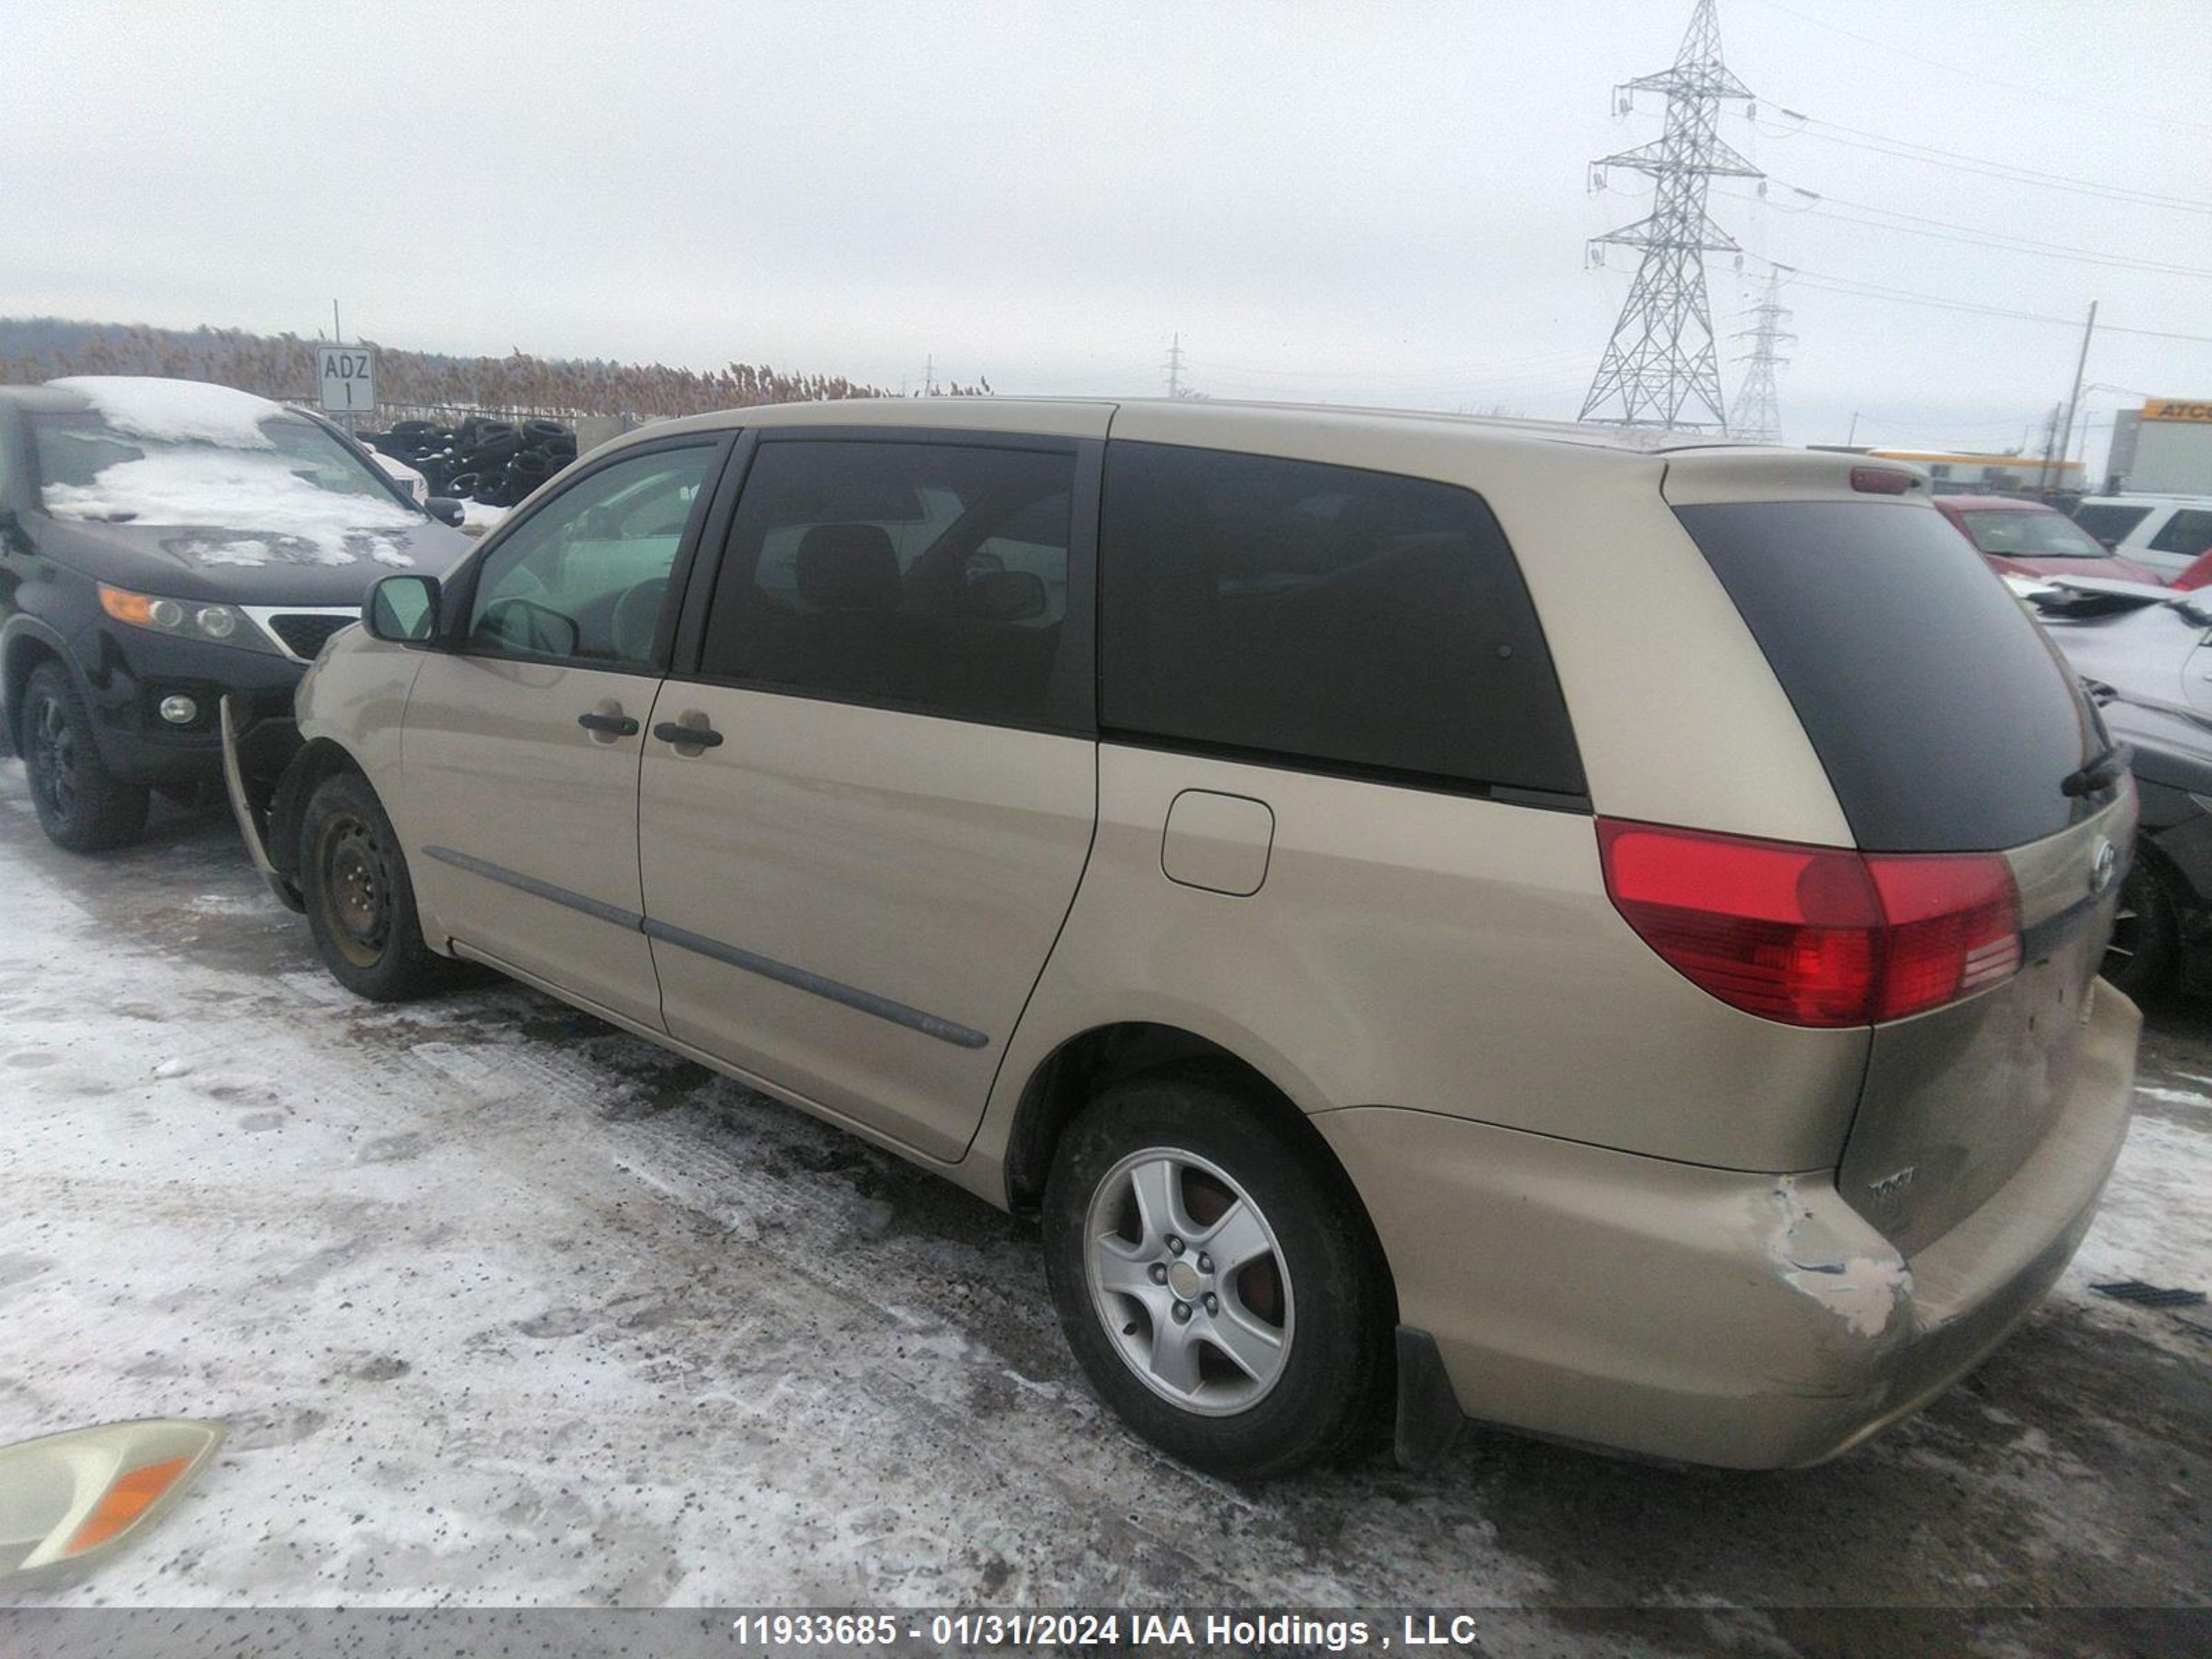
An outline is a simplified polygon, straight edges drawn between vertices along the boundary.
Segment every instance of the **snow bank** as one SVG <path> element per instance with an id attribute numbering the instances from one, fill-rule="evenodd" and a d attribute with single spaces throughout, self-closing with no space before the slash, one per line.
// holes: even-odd
<path id="1" fill-rule="evenodd" d="M 107 466 L 88 485 L 49 485 L 44 492 L 46 508 L 58 516 L 147 524 L 234 527 L 311 544 L 315 562 L 346 565 L 363 551 L 386 563 L 379 550 L 395 551 L 376 532 L 410 532 L 422 522 L 418 515 L 392 500 L 325 491 L 293 471 L 298 463 L 277 456 L 233 448 L 165 449 Z M 373 544 L 356 544 L 365 532 Z"/>
<path id="2" fill-rule="evenodd" d="M 152 377 L 70 376 L 47 383 L 87 398 L 107 425 L 125 434 L 173 442 L 205 442 L 239 450 L 264 450 L 273 447 L 259 423 L 285 412 L 277 403 L 216 384 Z"/>
<path id="3" fill-rule="evenodd" d="M 502 522 L 513 509 L 507 507 L 488 505 L 465 497 L 463 504 L 464 517 L 463 526 L 465 532 L 476 536 L 481 536 Z"/>

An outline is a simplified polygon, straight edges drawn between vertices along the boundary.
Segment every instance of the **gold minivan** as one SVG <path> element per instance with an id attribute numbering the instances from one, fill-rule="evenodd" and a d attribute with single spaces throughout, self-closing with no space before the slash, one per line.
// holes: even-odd
<path id="1" fill-rule="evenodd" d="M 1138 1431 L 1190 1463 L 1236 1478 L 1283 1474 L 1342 1449 L 1389 1413 L 1403 1460 L 1432 1458 L 1466 1418 L 1640 1454 L 1748 1468 L 1826 1459 L 1921 1406 L 1990 1352 L 2057 1277 L 2088 1224 L 2128 1124 L 2137 1012 L 2096 976 L 2136 811 L 2121 751 L 2033 624 L 1929 503 L 1919 473 L 1847 454 L 1641 443 L 1601 432 L 1408 414 L 1206 404 L 975 399 L 761 407 L 661 424 L 602 448 L 544 488 L 447 579 L 389 577 L 300 687 L 295 751 L 279 779 L 229 768 L 246 837 L 343 984 L 380 1000 L 419 994 L 470 957 L 861 1135 L 1040 1223 L 1049 1281 L 1071 1347 L 1095 1389 Z"/>

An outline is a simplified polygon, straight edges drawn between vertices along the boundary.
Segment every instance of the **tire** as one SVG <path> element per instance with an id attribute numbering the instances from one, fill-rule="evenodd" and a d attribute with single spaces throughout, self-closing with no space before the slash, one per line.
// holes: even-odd
<path id="1" fill-rule="evenodd" d="M 443 990 L 452 981 L 453 963 L 431 951 L 421 932 L 412 884 L 397 836 L 371 786 L 357 773 L 342 772 L 326 780 L 313 791 L 302 814 L 297 872 L 313 939 L 326 969 L 346 988 L 373 1000 L 396 1003 Z"/>
<path id="2" fill-rule="evenodd" d="M 2121 890 L 2114 928 L 2100 968 L 2101 975 L 2135 1001 L 2154 1000 L 2172 991 L 2179 957 L 2179 913 L 2166 882 L 2146 855 L 2139 852 Z"/>
<path id="3" fill-rule="evenodd" d="M 1347 1190 L 1279 1121 L 1221 1080 L 1158 1073 L 1109 1088 L 1063 1134 L 1048 1182 L 1042 1216 L 1047 1275 L 1066 1339 L 1096 1392 L 1139 1434 L 1194 1468 L 1235 1480 L 1284 1475 L 1340 1453 L 1369 1425 L 1383 1376 L 1393 1317 L 1389 1291 L 1366 1226 Z M 1212 1259 L 1224 1238 L 1253 1253 L 1241 1269 Z M 1247 1357 L 1232 1364 L 1231 1344 Z"/>
<path id="4" fill-rule="evenodd" d="M 116 848 L 137 841 L 143 834 L 151 796 L 147 785 L 119 778 L 109 769 L 100 755 L 90 718 L 69 671 L 61 662 L 50 660 L 34 668 L 27 684 L 16 733 L 38 817 L 49 840 L 68 851 L 88 853 Z"/>

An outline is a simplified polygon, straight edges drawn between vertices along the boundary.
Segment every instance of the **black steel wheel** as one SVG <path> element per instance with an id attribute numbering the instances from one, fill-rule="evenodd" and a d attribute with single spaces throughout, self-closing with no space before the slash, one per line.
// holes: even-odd
<path id="1" fill-rule="evenodd" d="M 373 788 L 356 773 L 334 775 L 315 789 L 302 816 L 298 867 L 312 934 L 326 968 L 343 984 L 362 995 L 380 1001 L 408 1000 L 443 988 L 450 982 L 453 963 L 431 951 L 421 930 L 412 885 L 399 841 Z"/>

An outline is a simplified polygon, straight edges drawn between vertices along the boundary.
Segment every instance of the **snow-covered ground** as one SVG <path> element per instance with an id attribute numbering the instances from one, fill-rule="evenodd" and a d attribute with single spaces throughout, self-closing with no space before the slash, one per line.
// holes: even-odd
<path id="1" fill-rule="evenodd" d="M 2148 1043 L 2139 1117 L 2102 1219 L 2063 1288 L 1984 1370 L 1920 1418 L 1825 1468 L 1756 1478 L 1632 1465 L 1493 1433 L 1468 1433 L 1443 1468 L 1408 1475 L 1377 1453 L 1349 1468 L 1249 1492 L 1196 1476 L 1131 1440 L 1091 1399 L 1059 1341 L 1030 1231 L 936 1180 L 528 991 L 495 983 L 397 1011 L 351 1000 L 314 967 L 302 924 L 263 894 L 221 812 L 160 817 L 146 846 L 92 861 L 46 846 L 12 761 L 0 770 L 0 1442 L 103 1419 L 161 1414 L 222 1418 L 232 1429 L 220 1457 L 173 1516 L 87 1583 L 35 1598 L 66 1605 L 830 1603 L 1535 1605 L 1565 1647 L 1606 1641 L 1607 1607 L 1693 1608 L 1712 1645 L 1788 1654 L 1839 1603 L 2000 1607 L 2203 1605 L 2212 1588 L 2212 1321 L 2119 1305 L 2087 1289 L 2113 1275 L 2212 1286 L 2212 1013 L 2174 1018 Z"/>

